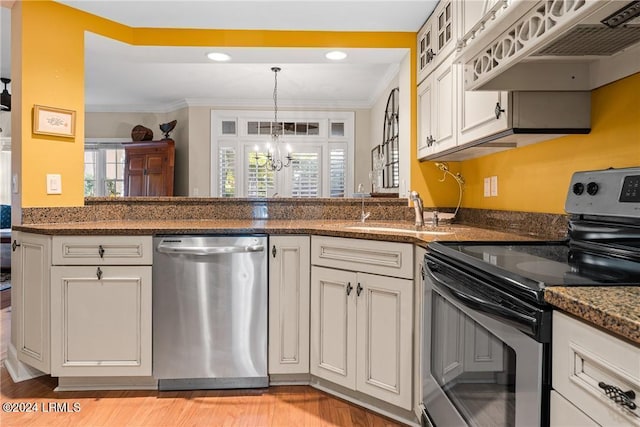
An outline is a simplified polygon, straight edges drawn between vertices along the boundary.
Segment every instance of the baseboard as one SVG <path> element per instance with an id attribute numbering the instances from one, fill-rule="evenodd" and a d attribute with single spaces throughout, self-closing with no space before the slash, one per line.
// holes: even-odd
<path id="1" fill-rule="evenodd" d="M 3 363 L 12 379 L 14 383 L 16 383 L 28 380 L 42 376 L 46 374 L 30 366 L 23 363 L 18 360 L 17 350 L 13 344 L 14 343 L 9 342 L 7 353 L 7 359 L 4 360 Z"/>
<path id="2" fill-rule="evenodd" d="M 269 374 L 269 385 L 272 386 L 298 385 L 309 385 L 311 380 L 310 374 Z"/>
<path id="3" fill-rule="evenodd" d="M 53 390 L 57 392 L 68 391 L 83 391 L 106 390 L 158 390 L 158 381 L 152 377 L 58 377 L 58 386 Z"/>

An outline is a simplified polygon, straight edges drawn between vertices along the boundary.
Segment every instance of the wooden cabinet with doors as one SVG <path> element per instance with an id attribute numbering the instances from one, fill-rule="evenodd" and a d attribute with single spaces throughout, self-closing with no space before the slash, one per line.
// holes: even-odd
<path id="1" fill-rule="evenodd" d="M 125 157 L 124 196 L 173 196 L 174 179 L 175 145 L 174 141 L 170 139 L 165 139 L 160 141 L 134 142 L 125 144 Z"/>

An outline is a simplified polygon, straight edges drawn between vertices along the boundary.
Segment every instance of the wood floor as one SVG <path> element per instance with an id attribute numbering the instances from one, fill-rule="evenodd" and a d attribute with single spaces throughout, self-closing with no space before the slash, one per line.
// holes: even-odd
<path id="1" fill-rule="evenodd" d="M 0 399 L 3 409 L 0 413 L 0 423 L 1 427 L 18 426 L 22 427 L 33 426 L 89 426 L 94 427 L 121 426 L 241 426 L 245 427 L 276 426 L 291 427 L 318 426 L 397 426 L 403 425 L 340 399 L 308 386 L 285 386 L 271 387 L 265 390 L 190 391 L 183 392 L 149 391 L 102 391 L 80 392 L 54 392 L 57 382 L 56 378 L 46 376 L 14 384 L 6 369 L 3 365 L 0 372 Z M 8 343 L 8 309 L 3 309 L 2 340 L 3 347 Z M 22 409 L 24 412 L 6 412 L 5 404 L 12 410 Z M 25 412 L 23 410 L 36 408 L 38 412 Z"/>

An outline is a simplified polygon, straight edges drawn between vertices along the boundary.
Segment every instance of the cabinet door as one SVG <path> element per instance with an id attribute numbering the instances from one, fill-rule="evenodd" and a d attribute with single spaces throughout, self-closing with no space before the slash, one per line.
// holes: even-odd
<path id="1" fill-rule="evenodd" d="M 269 276 L 269 374 L 280 374 L 309 373 L 309 311 L 310 279 L 310 236 L 270 236 L 269 241 L 272 249 L 270 253 Z"/>
<path id="2" fill-rule="evenodd" d="M 147 154 L 145 160 L 146 165 L 145 178 L 145 195 L 150 196 L 167 196 L 167 165 L 166 152 L 162 151 L 153 153 Z"/>
<path id="3" fill-rule="evenodd" d="M 27 233 L 17 233 L 13 236 L 18 245 L 12 257 L 13 293 L 13 300 L 12 321 L 16 323 L 15 329 L 17 336 L 15 342 L 17 349 L 18 357 L 20 361 L 45 373 L 50 373 L 50 275 L 51 253 L 51 236 L 36 235 Z"/>
<path id="4" fill-rule="evenodd" d="M 418 33 L 417 41 L 418 63 L 418 82 L 422 81 L 441 63 L 448 58 L 455 48 L 455 41 L 458 37 L 457 32 L 457 10 L 459 2 L 450 0 L 448 1 L 440 1 L 437 7 Z"/>
<path id="5" fill-rule="evenodd" d="M 355 390 L 356 386 L 356 305 L 355 301 L 356 287 L 356 273 L 313 266 L 311 280 L 311 317 L 310 370 L 312 374 L 348 388 Z"/>
<path id="6" fill-rule="evenodd" d="M 433 76 L 434 104 L 432 104 L 433 112 L 433 124 L 435 141 L 433 145 L 432 153 L 437 153 L 454 147 L 457 143 L 456 117 L 457 113 L 457 68 L 453 63 L 453 58 L 444 62 L 434 71 Z"/>
<path id="7" fill-rule="evenodd" d="M 144 154 L 140 154 L 132 155 L 128 154 L 126 158 L 125 177 L 125 195 L 132 196 L 144 196 L 146 188 L 145 178 L 146 158 Z"/>
<path id="8" fill-rule="evenodd" d="M 432 147 L 435 141 L 434 135 L 433 116 L 434 95 L 433 92 L 433 78 L 429 77 L 418 86 L 418 130 L 417 153 L 418 159 L 422 159 L 433 151 Z"/>
<path id="9" fill-rule="evenodd" d="M 152 372 L 151 349 L 151 266 L 146 266 L 53 267 L 51 275 L 51 350 L 52 376 L 150 376 Z"/>
<path id="10" fill-rule="evenodd" d="M 433 43 L 433 19 L 429 19 L 419 31 L 417 40 L 418 48 L 418 83 L 422 82 L 433 68 L 433 61 L 435 57 L 435 47 Z"/>
<path id="11" fill-rule="evenodd" d="M 386 277 L 358 272 L 355 292 L 357 299 L 357 390 L 408 410 L 412 410 L 412 330 L 413 314 L 412 300 L 413 280 Z"/>
<path id="12" fill-rule="evenodd" d="M 441 385 L 453 380 L 464 372 L 464 337 L 465 315 L 458 309 L 435 292 L 433 292 L 433 324 L 438 326 L 431 331 L 432 335 L 432 347 L 438 351 L 432 351 L 432 360 L 431 373 Z"/>
<path id="13" fill-rule="evenodd" d="M 600 426 L 571 403 L 554 390 L 552 390 L 550 400 L 550 427 L 597 427 Z"/>
<path id="14" fill-rule="evenodd" d="M 457 64 L 460 68 L 459 79 L 460 107 L 458 108 L 459 114 L 459 126 L 458 145 L 468 143 L 504 130 L 509 126 L 507 118 L 508 112 L 507 92 L 495 91 L 465 91 L 465 64 Z M 496 0 L 481 0 L 479 1 L 471 1 L 459 2 L 460 12 L 459 24 L 462 28 L 461 36 L 467 33 L 491 8 Z M 502 108 L 505 112 L 499 112 Z M 496 110 L 497 105 L 501 106 Z"/>

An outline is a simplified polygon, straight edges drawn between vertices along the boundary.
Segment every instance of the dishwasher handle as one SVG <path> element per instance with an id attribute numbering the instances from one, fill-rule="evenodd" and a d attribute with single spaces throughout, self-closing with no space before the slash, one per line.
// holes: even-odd
<path id="1" fill-rule="evenodd" d="M 201 256 L 230 254 L 239 253 L 246 253 L 261 252 L 265 249 L 263 245 L 231 246 L 226 245 L 224 246 L 173 246 L 160 243 L 157 247 L 157 251 L 161 253 L 172 254 L 180 254 Z"/>

